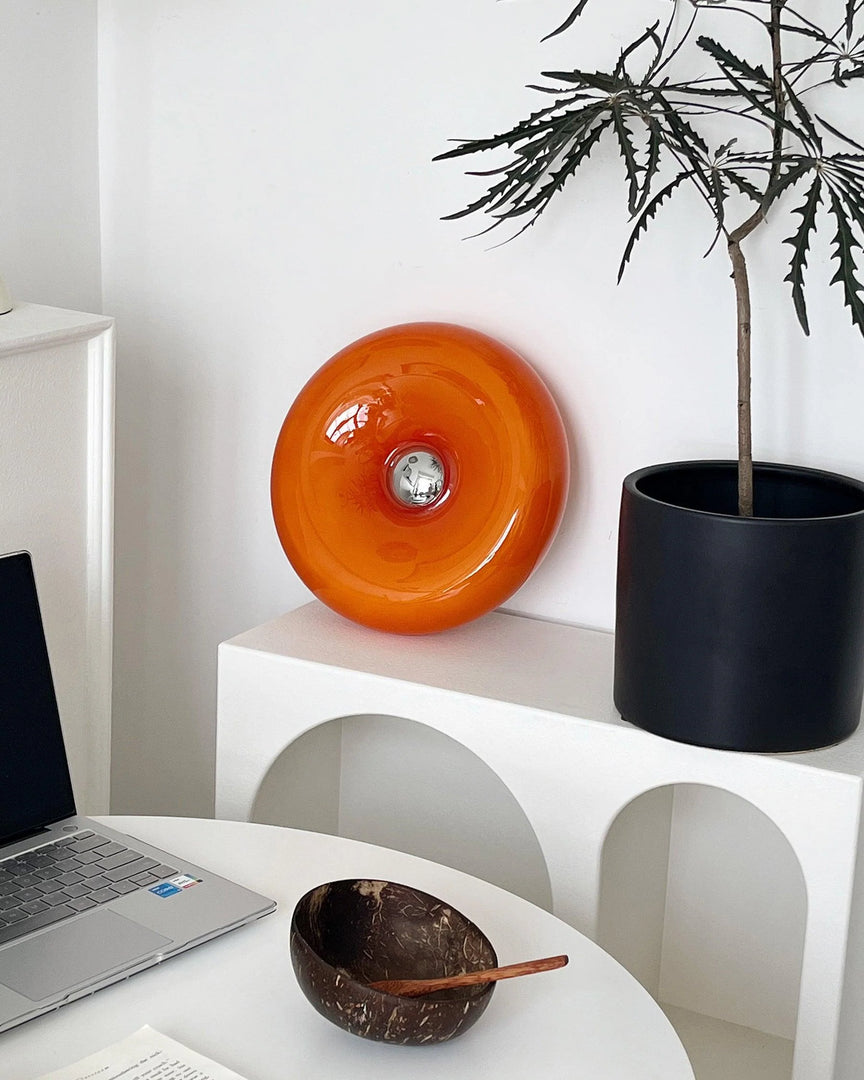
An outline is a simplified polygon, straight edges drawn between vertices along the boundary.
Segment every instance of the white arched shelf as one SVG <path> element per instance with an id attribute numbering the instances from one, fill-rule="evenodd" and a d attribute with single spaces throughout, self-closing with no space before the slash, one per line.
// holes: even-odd
<path id="1" fill-rule="evenodd" d="M 547 909 L 553 907 L 549 877 L 540 844 L 520 804 L 494 771 L 479 757 L 456 740 L 424 724 L 400 717 L 366 714 L 335 718 L 313 727 L 284 748 L 262 778 L 251 813 L 251 820 L 330 833 L 405 851 L 452 866 L 518 894 Z M 434 771 L 425 765 L 434 760 Z"/>
<path id="2" fill-rule="evenodd" d="M 806 925 L 807 893 L 803 870 L 793 847 L 773 821 L 751 803 L 721 788 L 681 783 L 652 789 L 625 805 L 610 826 L 603 846 L 597 942 L 631 971 L 665 1009 L 686 1045 L 691 1044 L 697 1077 L 716 1066 L 719 1078 L 730 1075 L 730 1062 L 697 1061 L 701 1049 L 698 1034 L 708 1043 L 712 1032 L 723 1030 L 736 1041 L 738 1057 L 746 1060 L 744 1075 L 761 1075 L 767 1080 L 787 1080 L 791 1078 Z"/>
<path id="3" fill-rule="evenodd" d="M 311 730 L 334 718 L 364 715 L 398 717 L 434 728 L 483 760 L 520 805 L 546 859 L 554 913 L 596 940 L 601 929 L 604 846 L 630 803 L 644 812 L 651 802 L 633 803 L 648 793 L 686 785 L 717 789 L 754 807 L 788 843 L 800 868 L 807 899 L 803 940 L 788 941 L 787 966 L 801 966 L 791 1080 L 859 1080 L 864 1034 L 855 1010 L 864 977 L 864 919 L 856 916 L 864 904 L 864 858 L 856 875 L 864 767 L 864 729 L 836 748 L 786 756 L 729 753 L 664 740 L 624 723 L 612 704 L 613 638 L 610 634 L 499 613 L 444 633 L 418 638 L 384 634 L 349 623 L 316 602 L 219 645 L 216 802 L 218 816 L 247 820 L 253 813 L 262 782 L 283 750 Z M 675 863 L 684 884 L 699 852 L 690 852 Z M 717 816 L 704 792 L 694 789 L 695 810 Z M 694 894 L 685 887 L 674 895 L 685 908 Z M 751 1080 L 735 1063 L 724 1075 Z M 744 831 L 739 843 L 754 842 Z M 730 1063 L 737 1050 L 728 1044 Z"/>

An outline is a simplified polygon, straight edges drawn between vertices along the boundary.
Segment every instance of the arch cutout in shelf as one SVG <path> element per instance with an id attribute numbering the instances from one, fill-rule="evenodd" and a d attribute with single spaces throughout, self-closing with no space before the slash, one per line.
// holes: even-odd
<path id="1" fill-rule="evenodd" d="M 461 743 L 421 723 L 399 717 L 366 714 L 334 718 L 308 730 L 284 748 L 260 782 L 250 820 L 329 833 L 404 851 L 450 866 L 489 881 L 550 911 L 553 907 L 549 872 L 537 837 L 518 801 L 494 770 Z M 431 759 L 437 764 L 433 773 L 426 766 Z"/>
<path id="2" fill-rule="evenodd" d="M 785 835 L 767 815 L 743 798 L 723 789 L 700 784 L 684 783 L 650 789 L 624 806 L 611 824 L 603 846 L 597 941 L 638 979 L 666 1011 L 691 1056 L 697 1080 L 726 1080 L 733 1075 L 743 1080 L 787 1080 L 791 1079 L 807 911 L 807 888 L 800 861 Z"/>

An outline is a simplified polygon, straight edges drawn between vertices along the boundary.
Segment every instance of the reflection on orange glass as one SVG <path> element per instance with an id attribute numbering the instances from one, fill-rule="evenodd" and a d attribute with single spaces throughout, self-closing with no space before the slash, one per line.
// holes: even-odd
<path id="1" fill-rule="evenodd" d="M 433 632 L 464 623 L 500 605 L 525 582 L 551 542 L 563 511 L 568 486 L 569 460 L 563 424 L 553 399 L 533 369 L 513 351 L 481 333 L 450 324 L 417 322 L 381 330 L 353 343 L 330 359 L 303 388 L 284 421 L 275 449 L 270 485 L 274 519 L 283 549 L 300 577 L 320 600 L 349 619 L 377 629 L 410 634 Z"/>

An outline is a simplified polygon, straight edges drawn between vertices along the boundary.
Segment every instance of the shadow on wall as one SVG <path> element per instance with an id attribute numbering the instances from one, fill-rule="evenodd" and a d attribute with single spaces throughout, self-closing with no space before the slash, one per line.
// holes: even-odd
<path id="1" fill-rule="evenodd" d="M 548 870 L 534 830 L 510 790 L 484 761 L 453 739 L 418 722 L 391 716 L 358 715 L 335 719 L 310 730 L 285 749 L 270 768 L 259 789 L 251 820 L 344 836 L 403 851 L 459 869 L 504 888 L 550 911 L 552 900 Z"/>

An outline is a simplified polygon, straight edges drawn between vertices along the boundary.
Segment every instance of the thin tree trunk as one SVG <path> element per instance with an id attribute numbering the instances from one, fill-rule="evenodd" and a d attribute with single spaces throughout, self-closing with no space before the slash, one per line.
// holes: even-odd
<path id="1" fill-rule="evenodd" d="M 730 238 L 728 246 L 736 295 L 737 323 L 738 423 L 738 515 L 749 517 L 753 515 L 753 483 L 751 401 L 751 308 L 749 284 L 746 263 L 738 240 Z"/>
<path id="2" fill-rule="evenodd" d="M 740 516 L 753 516 L 753 482 L 751 392 L 751 308 L 749 284 L 746 264 L 740 243 L 764 221 L 771 201 L 768 193 L 779 175 L 783 138 L 782 122 L 775 122 L 772 141 L 772 164 L 764 198 L 761 205 L 746 221 L 728 234 L 728 247 L 736 296 L 737 319 L 738 423 L 738 512 Z M 772 54 L 772 82 L 774 110 L 781 119 L 785 114 L 786 103 L 782 80 L 781 15 L 787 0 L 770 0 L 771 12 L 768 28 Z"/>

